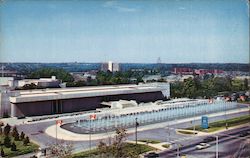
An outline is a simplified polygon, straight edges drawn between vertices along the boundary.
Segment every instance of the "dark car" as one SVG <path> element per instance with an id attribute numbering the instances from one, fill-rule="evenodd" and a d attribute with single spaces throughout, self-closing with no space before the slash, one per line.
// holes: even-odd
<path id="1" fill-rule="evenodd" d="M 239 133 L 239 137 L 244 137 L 249 135 L 249 132 L 248 131 L 244 131 Z"/>
<path id="2" fill-rule="evenodd" d="M 203 142 L 206 142 L 204 143 L 215 141 L 217 139 L 214 137 L 210 136 L 205 138 L 204 137 Z"/>
<path id="3" fill-rule="evenodd" d="M 154 152 L 151 152 L 149 153 L 144 157 L 149 158 L 155 158 L 159 157 L 159 154 L 158 154 Z"/>

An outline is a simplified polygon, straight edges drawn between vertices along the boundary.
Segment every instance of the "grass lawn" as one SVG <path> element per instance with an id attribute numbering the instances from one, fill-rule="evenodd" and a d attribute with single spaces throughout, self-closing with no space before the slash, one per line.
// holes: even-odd
<path id="1" fill-rule="evenodd" d="M 238 103 L 249 104 L 250 104 L 250 101 L 238 101 Z"/>
<path id="2" fill-rule="evenodd" d="M 30 142 L 27 146 L 24 146 L 22 141 L 14 141 L 14 139 L 12 136 L 10 136 L 11 140 L 11 142 L 15 142 L 17 150 L 18 151 L 11 151 L 11 148 L 7 148 L 2 144 L 4 139 L 4 135 L 0 135 L 0 138 L 1 146 L 3 149 L 6 157 L 12 157 L 25 154 L 33 152 L 37 150 L 39 146 L 35 144 Z"/>
<path id="3" fill-rule="evenodd" d="M 140 154 L 150 151 L 156 150 L 155 148 L 142 144 L 136 144 L 138 145 L 130 143 L 125 143 L 123 149 L 123 150 L 128 151 L 132 151 L 138 154 Z M 72 156 L 72 158 L 85 158 L 100 157 L 98 156 L 99 152 L 98 149 L 92 149 L 92 150 L 81 152 Z"/>
<path id="4" fill-rule="evenodd" d="M 170 146 L 170 144 L 165 144 L 163 145 L 162 146 L 162 147 L 167 148 L 171 147 Z"/>
<path id="5" fill-rule="evenodd" d="M 209 132 L 207 133 L 212 132 L 220 130 L 225 129 L 226 122 L 228 126 L 229 127 L 233 127 L 239 125 L 245 124 L 250 122 L 250 117 L 248 114 L 247 116 L 243 116 L 230 119 L 218 121 L 216 122 L 209 123 L 209 127 L 208 129 L 204 129 L 200 127 L 202 126 L 197 126 L 195 127 L 197 131 L 207 132 Z M 186 129 L 191 130 L 194 128 L 190 127 Z"/>
<path id="6" fill-rule="evenodd" d="M 138 141 L 147 143 L 156 144 L 161 143 L 161 142 L 157 140 L 144 139 L 142 140 L 138 140 Z"/>
<path id="7" fill-rule="evenodd" d="M 188 135 L 192 134 L 190 135 L 197 134 L 197 132 L 189 131 L 178 130 L 179 133 L 184 134 L 190 134 Z"/>

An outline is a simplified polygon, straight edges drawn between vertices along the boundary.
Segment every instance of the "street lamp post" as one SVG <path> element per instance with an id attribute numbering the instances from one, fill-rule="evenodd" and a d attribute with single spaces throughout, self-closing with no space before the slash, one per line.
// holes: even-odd
<path id="1" fill-rule="evenodd" d="M 176 143 L 177 147 L 177 158 L 181 157 L 180 156 L 180 151 L 178 143 L 177 145 Z"/>
<path id="2" fill-rule="evenodd" d="M 218 156 L 218 136 L 216 136 L 216 158 L 218 158 L 219 154 Z"/>
<path id="3" fill-rule="evenodd" d="M 170 131 L 169 124 L 167 124 L 167 127 L 166 127 L 168 135 L 168 142 L 170 142 Z"/>
<path id="4" fill-rule="evenodd" d="M 225 102 L 225 128 L 228 129 L 227 116 L 227 104 Z"/>

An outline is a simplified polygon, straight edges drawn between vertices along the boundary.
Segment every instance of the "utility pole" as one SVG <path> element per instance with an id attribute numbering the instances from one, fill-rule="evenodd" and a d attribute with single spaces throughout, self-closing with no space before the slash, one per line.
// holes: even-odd
<path id="1" fill-rule="evenodd" d="M 135 136 L 136 146 L 137 144 L 137 128 L 139 125 L 139 123 L 137 121 L 138 118 L 135 118 Z"/>
<path id="2" fill-rule="evenodd" d="M 218 152 L 218 136 L 216 136 L 216 158 L 218 158 L 219 157 Z"/>

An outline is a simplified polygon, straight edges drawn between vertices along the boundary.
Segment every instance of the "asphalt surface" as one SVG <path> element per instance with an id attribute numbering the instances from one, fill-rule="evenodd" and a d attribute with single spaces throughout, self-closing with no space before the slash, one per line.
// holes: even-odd
<path id="1" fill-rule="evenodd" d="M 32 124 L 24 124 L 17 126 L 17 128 L 20 132 L 23 131 L 35 142 L 41 146 L 42 148 L 50 145 L 56 143 L 56 141 L 61 142 L 65 142 L 70 143 L 73 145 L 74 149 L 75 152 L 84 150 L 88 150 L 90 148 L 89 143 L 89 141 L 72 141 L 56 140 L 55 138 L 51 137 L 45 133 L 44 132 L 47 127 L 52 125 L 55 124 L 55 120 L 47 122 L 39 122 Z M 186 138 L 191 136 L 180 135 L 176 134 L 175 129 L 180 128 L 184 128 L 189 127 L 193 125 L 199 125 L 201 121 L 200 119 L 198 120 L 193 121 L 193 124 L 190 122 L 181 123 L 173 125 L 166 127 L 166 126 L 148 130 L 138 132 L 138 139 L 153 139 L 158 140 L 162 142 L 171 141 L 171 140 L 176 142 L 185 140 Z M 249 114 L 247 113 L 249 112 L 240 112 L 242 113 L 229 114 L 225 116 L 218 116 L 211 118 L 209 118 L 209 122 L 212 122 L 216 121 L 240 116 Z M 100 140 L 95 140 L 91 141 L 91 143 L 92 148 L 98 144 Z M 128 140 L 133 140 L 136 138 L 135 137 L 134 133 L 128 135 Z M 72 118 L 64 120 L 64 122 L 70 122 L 75 121 L 75 118 Z M 109 141 L 109 139 L 105 139 L 104 141 Z M 109 135 L 109 133 L 106 134 Z"/>
<path id="2" fill-rule="evenodd" d="M 217 134 L 219 138 L 219 144 L 218 142 L 219 148 L 218 153 L 220 158 L 226 157 L 224 158 L 237 157 L 249 157 L 250 155 L 250 135 L 243 137 L 239 136 L 240 132 L 245 131 L 246 131 L 250 132 L 250 127 L 249 125 L 247 126 L 230 130 Z M 186 155 L 186 157 L 191 158 L 214 158 L 216 154 L 216 141 L 212 141 L 207 143 L 211 145 L 209 148 L 198 150 L 194 147 L 200 143 L 205 141 L 202 140 L 208 136 L 204 136 L 206 137 L 196 137 L 192 139 L 184 141 L 180 141 L 175 144 L 181 144 L 181 146 L 179 149 L 179 155 Z M 160 157 L 164 158 L 171 157 L 177 157 L 178 154 L 177 149 L 177 145 L 175 145 L 173 149 L 159 153 Z M 243 145 L 248 142 L 248 145 Z M 216 133 L 215 135 L 212 135 L 212 136 L 216 137 Z"/>

